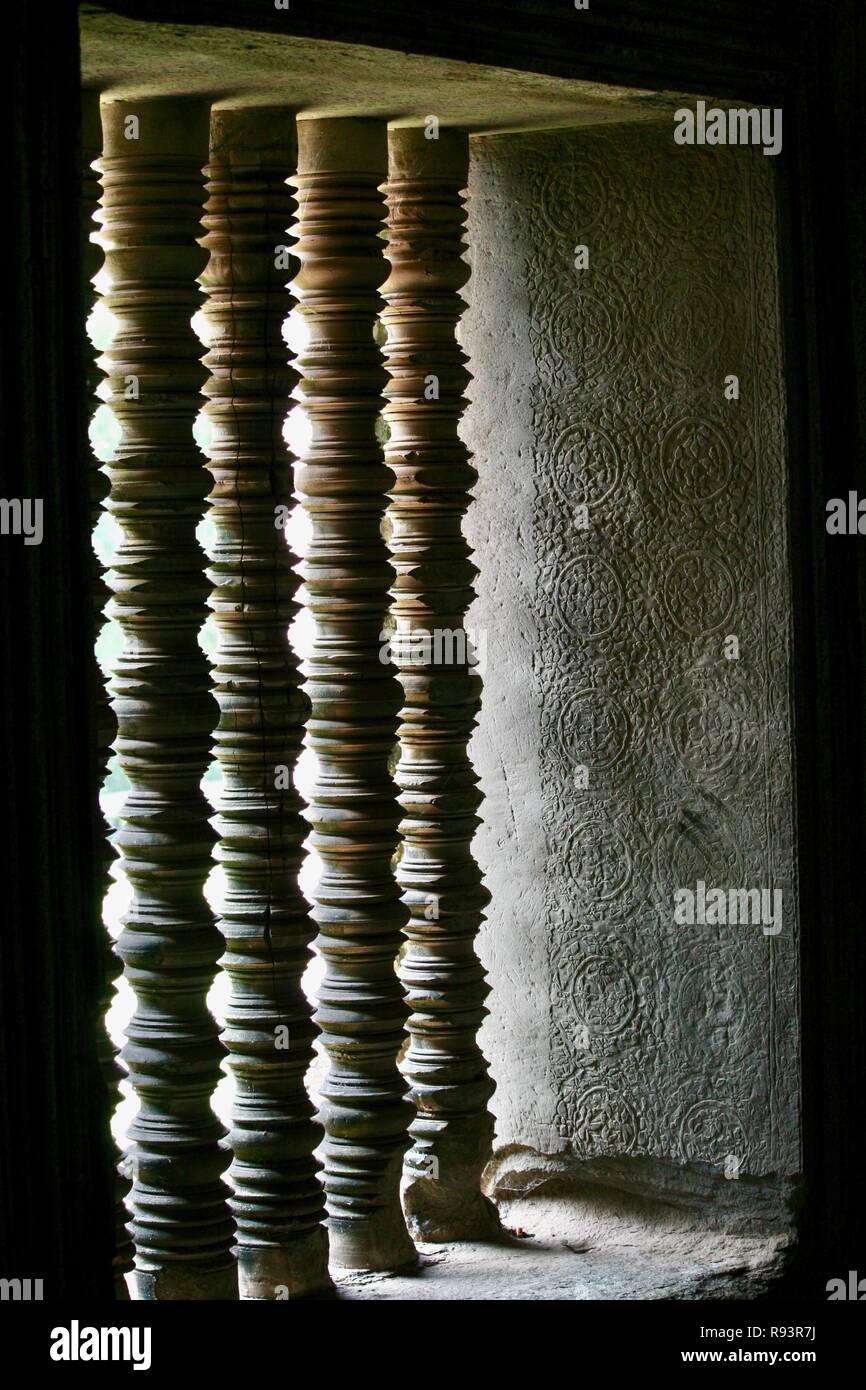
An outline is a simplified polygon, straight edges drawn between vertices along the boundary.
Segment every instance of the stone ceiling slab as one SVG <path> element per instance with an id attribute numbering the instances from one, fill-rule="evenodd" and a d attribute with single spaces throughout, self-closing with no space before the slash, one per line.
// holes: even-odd
<path id="1" fill-rule="evenodd" d="M 685 94 L 631 89 L 357 45 L 223 27 L 190 26 L 134 20 L 88 4 L 80 8 L 82 85 L 121 98 L 167 95 L 207 95 L 218 105 L 290 105 L 304 117 L 375 116 L 397 124 L 416 124 L 432 113 L 445 125 L 481 132 L 588 125 L 665 117 L 686 98 Z"/>

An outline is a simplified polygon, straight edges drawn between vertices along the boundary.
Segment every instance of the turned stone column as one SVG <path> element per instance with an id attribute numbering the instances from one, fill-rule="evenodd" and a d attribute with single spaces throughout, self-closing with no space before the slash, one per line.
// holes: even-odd
<path id="1" fill-rule="evenodd" d="M 324 1157 L 332 1259 L 339 1267 L 391 1269 L 415 1258 L 399 1204 L 399 1180 L 410 1114 L 397 1061 L 407 1011 L 394 967 L 405 917 L 391 863 L 398 842 L 396 789 L 389 769 L 402 693 L 390 663 L 380 658 L 392 574 L 381 528 L 391 478 L 375 435 L 385 374 L 373 334 L 387 267 L 379 234 L 385 217 L 381 192 L 387 159 L 385 123 L 352 119 L 299 121 L 299 275 L 295 286 L 311 335 L 300 362 L 300 391 L 312 428 L 312 442 L 297 470 L 297 487 L 312 528 L 312 540 L 302 568 L 305 601 L 315 620 L 315 649 L 303 669 L 312 706 L 307 738 L 318 759 L 318 774 L 309 811 L 313 845 L 324 863 L 313 914 L 320 930 L 317 945 L 327 966 L 316 1015 L 331 1064 L 323 1089 Z"/>
<path id="2" fill-rule="evenodd" d="M 82 276 L 82 306 L 83 354 L 87 407 L 82 413 L 82 445 L 86 466 L 81 475 L 89 477 L 92 526 L 98 524 L 108 490 L 107 480 L 89 445 L 88 424 L 97 387 L 102 378 L 96 363 L 93 345 L 84 327 L 94 296 L 93 279 L 101 267 L 103 256 L 91 235 L 96 233 L 95 215 L 99 199 L 99 177 L 93 165 L 102 152 L 99 93 L 85 90 L 81 95 L 81 154 L 80 261 Z M 105 949 L 104 986 L 96 1025 L 98 1054 L 107 1092 L 110 1116 L 120 1100 L 119 1082 L 124 1075 L 106 1027 L 106 1014 L 112 1002 L 120 967 L 102 917 L 103 900 L 112 882 L 110 872 L 115 856 L 108 838 L 109 829 L 99 806 L 98 790 L 103 783 L 117 728 L 103 676 L 94 650 L 91 663 L 92 700 L 94 705 L 95 761 L 93 815 L 98 877 L 94 892 L 95 930 Z M 110 1135 L 108 1139 L 115 1168 L 115 1247 L 113 1263 L 115 1296 L 120 1300 L 129 1300 L 125 1274 L 132 1269 L 132 1243 L 126 1227 L 125 1199 L 129 1183 L 118 1167 L 121 1157 Z M 110 594 L 99 559 L 91 547 L 91 586 L 93 605 L 93 639 L 94 645 L 104 620 L 104 610 Z"/>
<path id="3" fill-rule="evenodd" d="M 217 1299 L 234 1297 L 236 1285 L 220 1140 L 224 1133 L 210 1106 L 223 1050 L 205 1000 L 223 944 L 203 894 L 214 838 L 200 781 L 208 763 L 215 709 L 199 633 L 207 614 L 204 557 L 195 536 L 207 489 L 207 474 L 191 433 L 205 376 L 190 319 L 201 303 L 196 279 L 207 259 L 197 243 L 204 192 L 201 172 L 208 153 L 208 108 L 203 102 L 158 99 L 103 103 L 103 243 L 111 286 L 106 301 L 120 324 L 104 361 L 123 438 L 108 471 L 112 488 L 107 505 L 125 532 L 108 579 L 115 596 L 108 610 L 123 626 L 126 642 L 110 683 L 118 726 L 116 749 L 131 784 L 115 841 L 134 894 L 117 947 L 137 999 L 123 1054 L 141 1106 L 131 1131 L 135 1175 L 130 1200 L 136 1254 L 136 1291 L 138 1298 Z"/>
<path id="4" fill-rule="evenodd" d="M 204 388 L 212 430 L 210 515 L 215 531 L 209 575 L 219 641 L 212 674 L 220 712 L 215 749 L 225 779 L 218 808 L 216 857 L 225 868 L 226 892 L 220 927 L 227 945 L 223 962 L 232 986 L 223 1036 L 238 1089 L 231 1124 L 230 1205 L 236 1220 L 240 1297 L 265 1299 L 301 1296 L 329 1288 L 324 1198 L 313 1153 L 322 1136 L 304 1085 L 316 1029 L 300 984 L 314 931 L 298 882 L 307 828 L 292 780 L 308 709 L 288 637 L 297 586 L 283 525 L 292 501 L 291 466 L 281 432 L 296 374 L 289 366 L 281 326 L 292 304 L 285 287 L 298 265 L 284 251 L 295 202 L 285 181 L 296 165 L 295 119 L 286 109 L 214 110 L 204 223 L 210 259 L 204 276 L 208 380 Z"/>
<path id="5" fill-rule="evenodd" d="M 396 572 L 392 609 L 396 627 L 392 644 L 404 695 L 399 727 L 400 755 L 396 773 L 402 810 L 403 853 L 396 871 L 410 914 L 400 972 L 410 1007 L 410 1042 L 403 1065 L 416 1109 L 404 1174 L 403 1199 L 410 1231 L 422 1240 L 478 1239 L 498 1231 L 496 1212 L 480 1191 L 480 1175 L 491 1149 L 493 1122 L 486 1105 L 494 1087 L 476 1040 L 488 987 L 473 945 L 489 897 L 470 849 L 481 799 L 467 749 L 481 699 L 476 653 L 463 628 L 476 573 L 461 526 L 476 475 L 457 432 L 469 376 L 454 331 L 465 304 L 458 293 L 470 274 L 463 257 L 464 190 L 468 172 L 468 138 L 460 133 L 442 131 L 438 139 L 426 139 L 424 130 L 404 128 L 389 133 L 388 254 L 393 270 L 384 288 L 389 439 L 385 459 L 396 476 L 389 513 L 391 555 Z"/>

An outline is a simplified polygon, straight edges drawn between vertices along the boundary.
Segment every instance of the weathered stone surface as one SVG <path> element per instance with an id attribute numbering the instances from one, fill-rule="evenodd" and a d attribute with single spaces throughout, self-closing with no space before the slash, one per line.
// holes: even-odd
<path id="1" fill-rule="evenodd" d="M 488 807 L 476 850 L 495 890 L 480 950 L 493 982 L 492 1017 L 481 1038 L 495 1061 L 497 1140 L 574 1158 L 651 1157 L 752 1178 L 798 1172 L 797 905 L 793 855 L 788 545 L 771 177 L 760 151 L 680 149 L 664 127 L 474 140 L 470 188 L 473 303 L 463 334 L 475 376 L 464 433 L 481 479 L 468 525 L 481 575 L 474 621 L 490 626 L 482 724 L 472 746 Z M 682 926 L 674 924 L 672 891 L 700 879 L 713 886 L 781 888 L 785 910 L 780 935 L 764 935 L 759 925 Z M 739 375 L 740 400 L 724 399 L 725 376 Z M 739 660 L 726 660 L 725 638 L 739 638 Z M 574 267 L 580 245 L 588 247 L 589 269 Z"/>
<path id="2" fill-rule="evenodd" d="M 358 1301 L 683 1301 L 752 1300 L 764 1296 L 785 1270 L 788 1251 L 785 1239 L 758 1240 L 750 1236 L 710 1235 L 696 1223 L 692 1228 L 676 1229 L 660 1208 L 658 1226 L 650 1225 L 642 1209 L 636 1212 L 616 1197 L 607 1209 L 601 1209 L 597 1195 L 581 1204 L 572 1193 L 558 1204 L 531 1201 L 504 1211 L 507 1220 L 522 1218 L 525 1235 L 503 1241 L 421 1246 L 421 1267 L 414 1276 L 343 1275 L 336 1280 L 341 1300 Z"/>
<path id="3" fill-rule="evenodd" d="M 532 1203 L 542 1198 L 561 1209 L 559 1225 L 567 1214 L 568 1194 L 579 1195 L 586 1208 L 581 1221 L 589 1219 L 593 1200 L 606 1207 L 626 1196 L 633 1212 L 641 1211 L 648 1226 L 657 1225 L 666 1208 L 692 1214 L 695 1230 L 761 1238 L 791 1237 L 792 1216 L 798 1197 L 798 1180 L 773 1176 L 766 1178 L 740 1178 L 736 1183 L 706 1164 L 683 1164 L 675 1159 L 660 1159 L 630 1155 L 592 1159 L 540 1154 L 528 1147 L 512 1146 L 500 1149 L 484 1174 L 484 1189 L 503 1211 L 509 1226 L 522 1225 Z M 530 1226 L 546 1219 L 537 1215 L 530 1218 Z M 571 1224 L 570 1229 L 582 1231 L 584 1226 Z"/>

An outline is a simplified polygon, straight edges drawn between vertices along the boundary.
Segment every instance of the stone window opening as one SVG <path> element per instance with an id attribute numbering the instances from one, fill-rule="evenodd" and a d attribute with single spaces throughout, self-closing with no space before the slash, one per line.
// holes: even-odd
<path id="1" fill-rule="evenodd" d="M 177 60 L 160 95 L 135 91 L 116 44 L 124 23 L 156 58 L 163 40 L 149 26 L 93 16 L 84 23 L 85 194 L 95 202 L 91 158 L 102 166 L 103 302 L 120 327 L 103 349 L 116 421 L 107 510 L 127 536 L 111 556 L 111 611 L 127 635 L 110 684 L 130 793 L 115 836 L 139 895 L 117 943 L 137 1004 L 123 1048 L 141 1106 L 118 1194 L 118 1290 L 144 1299 L 326 1296 L 332 1276 L 345 1297 L 406 1297 L 412 1275 L 365 1283 L 340 1270 L 392 1273 L 444 1242 L 452 1266 L 475 1262 L 475 1296 L 573 1278 L 573 1297 L 709 1296 L 756 1296 L 781 1275 L 791 1244 L 799 1164 L 797 959 L 783 426 L 771 179 L 758 151 L 680 151 L 670 139 L 670 115 L 620 92 L 614 122 L 585 91 L 547 92 L 556 120 L 522 109 L 459 113 L 427 141 L 422 107 L 455 100 L 443 70 L 411 116 L 372 114 L 362 86 L 353 110 L 311 115 L 294 92 L 214 103 Z M 786 907 L 781 936 L 712 922 L 687 939 L 670 921 L 674 892 L 698 884 L 781 889 Z M 380 660 L 382 627 L 485 631 L 484 698 L 473 663 L 433 670 Z M 213 1102 L 226 1047 L 236 1081 L 218 1116 L 233 1135 L 231 1175 Z M 215 796 L 222 896 L 204 896 L 215 835 L 205 787 Z M 291 274 L 270 252 L 297 218 Z M 758 361 L 763 375 L 734 403 L 723 394 L 730 372 L 746 385 Z M 313 1131 L 311 1087 L 324 1102 L 325 1140 Z M 290 551 L 276 548 L 278 506 L 287 508 Z M 190 325 L 201 314 L 220 330 L 201 344 Z M 311 335 L 291 334 L 294 296 Z M 123 1204 L 132 1210 L 134 1273 Z M 217 750 L 223 774 L 202 782 Z"/>

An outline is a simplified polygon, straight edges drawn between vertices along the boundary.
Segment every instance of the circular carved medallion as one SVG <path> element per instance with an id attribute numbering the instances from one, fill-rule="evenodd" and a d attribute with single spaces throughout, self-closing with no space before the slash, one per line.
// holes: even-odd
<path id="1" fill-rule="evenodd" d="M 694 966 L 682 979 L 678 993 L 679 1019 L 681 1032 L 688 1052 L 693 1053 L 696 1061 L 705 1061 L 709 1057 L 725 1057 L 729 1062 L 743 1037 L 745 1017 L 745 999 L 741 985 L 729 971 L 719 973 L 710 966 Z"/>
<path id="2" fill-rule="evenodd" d="M 596 505 L 606 500 L 614 490 L 619 480 L 620 464 L 618 453 L 609 436 L 593 422 L 581 422 L 570 426 L 563 431 L 555 443 L 548 466 L 553 489 L 565 505 L 583 504 Z"/>
<path id="3" fill-rule="evenodd" d="M 733 1107 L 725 1102 L 709 1099 L 696 1102 L 690 1107 L 683 1119 L 680 1131 L 681 1152 L 687 1161 L 702 1162 L 724 1167 L 730 1156 L 744 1162 L 747 1155 L 748 1143 L 744 1127 Z"/>
<path id="4" fill-rule="evenodd" d="M 573 558 L 560 571 L 554 590 L 554 600 L 562 619 L 575 636 L 584 639 L 593 639 L 607 634 L 616 626 L 622 611 L 624 599 L 620 579 L 611 565 L 599 557 L 581 555 Z"/>
<path id="5" fill-rule="evenodd" d="M 574 970 L 569 986 L 576 1015 L 595 1034 L 608 1035 L 621 1033 L 630 1022 L 636 1009 L 637 997 L 634 981 L 621 960 L 612 955 L 593 954 L 581 959 Z"/>
<path id="6" fill-rule="evenodd" d="M 674 888 L 694 888 L 699 879 L 708 885 L 737 885 L 741 880 L 740 856 L 736 847 L 720 827 L 704 823 L 684 812 L 682 818 L 665 830 L 659 838 L 656 848 L 656 869 L 658 885 L 666 885 L 661 891 L 661 905 L 666 913 L 673 913 L 671 894 Z"/>
<path id="7" fill-rule="evenodd" d="M 593 227 L 609 205 L 609 195 L 600 167 L 584 158 L 576 160 L 574 154 L 566 154 L 564 158 L 555 163 L 542 181 L 537 204 L 549 229 L 558 238 L 566 238 L 571 245 L 578 243 L 583 235 Z"/>
<path id="8" fill-rule="evenodd" d="M 676 171 L 667 155 L 652 161 L 650 167 L 648 208 L 654 221 L 683 237 L 688 237 L 692 230 L 696 231 L 712 219 L 719 202 L 724 170 L 714 150 L 695 145 L 688 150 L 688 158 L 679 165 L 680 178 L 673 177 Z"/>
<path id="9" fill-rule="evenodd" d="M 561 366 L 580 376 L 593 369 L 609 354 L 614 343 L 614 322 L 610 306 L 587 290 L 579 290 L 561 297 L 552 309 L 548 326 L 548 339 L 551 351 Z"/>
<path id="10" fill-rule="evenodd" d="M 721 696 L 703 687 L 687 692 L 674 711 L 669 722 L 670 741 L 675 754 L 684 767 L 697 776 L 704 776 L 717 773 L 730 763 L 740 748 L 741 723 L 729 704 Z"/>
<path id="11" fill-rule="evenodd" d="M 563 753 L 570 763 L 597 771 L 605 770 L 620 760 L 629 742 L 630 728 L 627 716 L 615 697 L 604 691 L 587 688 L 575 693 L 567 699 L 560 709 L 557 720 L 557 738 Z"/>
<path id="12" fill-rule="evenodd" d="M 677 497 L 686 502 L 705 502 L 717 496 L 728 482 L 732 468 L 731 452 L 726 440 L 715 426 L 694 416 L 685 416 L 670 426 L 661 442 L 661 467 L 666 484 Z"/>
<path id="13" fill-rule="evenodd" d="M 638 1135 L 638 1120 L 633 1107 L 623 1096 L 604 1086 L 596 1086 L 588 1089 L 575 1101 L 572 1128 L 572 1146 L 575 1152 L 588 1155 L 601 1154 L 628 1153 L 634 1148 Z"/>
<path id="14" fill-rule="evenodd" d="M 679 555 L 669 569 L 664 586 L 664 601 L 669 617 L 678 629 L 688 636 L 697 637 L 706 635 L 727 625 L 734 608 L 736 592 L 733 576 L 726 562 L 719 556 L 700 551 L 694 551 Z"/>
<path id="15" fill-rule="evenodd" d="M 576 827 L 565 844 L 565 871 L 578 889 L 592 903 L 608 902 L 621 893 L 630 880 L 632 869 L 631 855 L 625 839 L 615 827 L 602 819 L 592 819 Z"/>
<path id="16" fill-rule="evenodd" d="M 662 287 L 657 308 L 653 318 L 653 330 L 660 349 L 668 363 L 678 370 L 689 372 L 702 369 L 718 355 L 726 318 L 723 296 L 715 285 L 691 279 L 684 279 Z"/>

